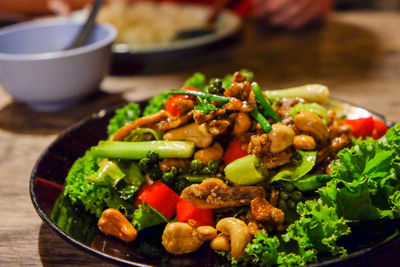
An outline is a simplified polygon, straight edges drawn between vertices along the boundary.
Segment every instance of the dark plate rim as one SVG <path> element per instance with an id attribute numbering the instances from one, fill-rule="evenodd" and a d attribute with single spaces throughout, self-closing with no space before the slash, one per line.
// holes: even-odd
<path id="1" fill-rule="evenodd" d="M 99 258 L 114 263 L 132 266 L 144 267 L 153 266 L 141 263 L 125 260 L 124 259 L 112 256 L 94 249 L 74 239 L 55 225 L 47 214 L 39 207 L 34 190 L 34 182 L 36 177 L 35 174 L 39 166 L 52 147 L 56 145 L 58 141 L 68 135 L 72 131 L 76 130 L 89 121 L 99 119 L 112 112 L 113 112 L 124 104 L 120 104 L 106 109 L 103 109 L 83 119 L 69 127 L 59 135 L 56 138 L 41 154 L 37 160 L 32 170 L 29 185 L 29 191 L 32 204 L 39 216 L 55 233 L 68 242 L 74 245 L 74 246 Z M 319 263 L 307 265 L 315 267 L 320 266 L 325 266 L 346 261 L 368 253 L 379 248 L 390 245 L 400 238 L 400 233 L 396 236 L 393 235 L 378 243 L 369 247 L 367 247 L 351 253 L 344 257 L 338 257 Z M 366 108 L 335 98 L 331 98 L 331 99 L 355 106 L 356 107 L 361 108 L 378 117 L 384 120 L 388 127 L 394 126 L 394 122 L 386 121 L 385 116 Z M 140 101 L 144 103 L 145 101 Z"/>

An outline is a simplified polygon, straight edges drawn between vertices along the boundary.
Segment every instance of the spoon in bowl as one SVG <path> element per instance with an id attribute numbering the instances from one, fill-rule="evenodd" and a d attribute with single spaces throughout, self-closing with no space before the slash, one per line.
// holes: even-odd
<path id="1" fill-rule="evenodd" d="M 86 44 L 93 31 L 95 24 L 95 22 L 98 12 L 103 4 L 105 0 L 95 0 L 95 1 L 92 6 L 90 13 L 85 22 L 82 26 L 78 33 L 70 44 L 62 50 L 67 50 L 76 48 L 82 46 Z"/>

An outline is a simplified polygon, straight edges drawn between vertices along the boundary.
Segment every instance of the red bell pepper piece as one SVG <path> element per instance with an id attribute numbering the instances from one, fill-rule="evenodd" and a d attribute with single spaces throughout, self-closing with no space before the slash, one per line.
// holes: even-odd
<path id="1" fill-rule="evenodd" d="M 374 120 L 372 116 L 369 116 L 371 117 L 356 119 L 345 119 L 344 122 L 352 127 L 352 133 L 356 138 L 360 137 L 364 137 L 371 136 L 374 128 Z"/>
<path id="2" fill-rule="evenodd" d="M 182 199 L 177 203 L 176 209 L 178 222 L 187 222 L 191 220 L 196 222 L 196 226 L 201 226 L 208 225 L 213 226 L 214 224 L 214 218 L 213 213 L 211 209 L 199 209 L 194 206 L 190 203 Z"/>
<path id="3" fill-rule="evenodd" d="M 183 95 L 171 95 L 167 101 L 165 105 L 165 110 L 172 114 L 174 116 L 179 116 L 181 115 L 175 100 L 192 99 L 193 99 L 193 96 Z M 186 86 L 181 89 L 195 91 L 199 91 L 198 89 L 193 87 L 187 86 Z"/>
<path id="4" fill-rule="evenodd" d="M 384 121 L 377 119 L 375 119 L 374 122 L 374 127 L 372 133 L 372 137 L 376 140 L 382 137 L 386 133 L 388 128 Z"/>
<path id="5" fill-rule="evenodd" d="M 241 144 L 235 139 L 234 139 L 229 147 L 225 152 L 223 158 L 223 159 L 226 165 L 233 161 L 237 159 L 245 156 L 249 154 L 241 148 Z"/>
<path id="6" fill-rule="evenodd" d="M 156 181 L 151 185 L 144 188 L 142 192 L 139 193 L 137 202 L 135 200 L 135 205 L 139 205 L 143 201 L 147 203 L 163 215 L 169 220 L 175 215 L 177 202 L 180 200 L 180 196 L 167 186 L 160 181 Z"/>

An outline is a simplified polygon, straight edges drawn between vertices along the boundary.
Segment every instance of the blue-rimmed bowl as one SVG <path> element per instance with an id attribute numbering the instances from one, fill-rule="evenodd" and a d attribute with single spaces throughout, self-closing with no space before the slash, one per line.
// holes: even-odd
<path id="1" fill-rule="evenodd" d="M 66 46 L 71 43 L 81 27 L 80 23 L 58 18 L 21 23 L 0 29 L 0 84 L 15 100 L 26 103 L 36 109 L 51 110 L 62 108 L 83 98 L 96 90 L 102 80 L 109 70 L 111 55 L 111 46 L 116 36 L 116 29 L 108 24 L 97 24 L 87 45 L 74 49 L 62 51 Z"/>

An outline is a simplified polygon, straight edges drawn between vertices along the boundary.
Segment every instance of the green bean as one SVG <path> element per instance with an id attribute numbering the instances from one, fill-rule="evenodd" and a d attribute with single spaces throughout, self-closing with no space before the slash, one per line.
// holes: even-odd
<path id="1" fill-rule="evenodd" d="M 255 110 L 250 111 L 250 115 L 260 124 L 265 132 L 268 133 L 272 131 L 272 127 L 268 121 L 258 110 L 259 109 L 255 109 Z"/>
<path id="2" fill-rule="evenodd" d="M 173 90 L 168 93 L 171 94 L 182 94 L 187 95 L 194 96 L 206 99 L 210 101 L 214 101 L 221 104 L 225 104 L 229 102 L 230 100 L 229 98 L 222 96 L 212 94 L 201 92 L 186 90 L 180 89 L 178 90 Z"/>
<path id="3" fill-rule="evenodd" d="M 266 99 L 263 94 L 259 86 L 256 82 L 254 82 L 250 85 L 252 85 L 252 89 L 254 93 L 256 98 L 259 102 L 263 109 L 263 113 L 265 117 L 270 117 L 279 122 L 282 121 L 281 119 L 276 113 Z"/>

